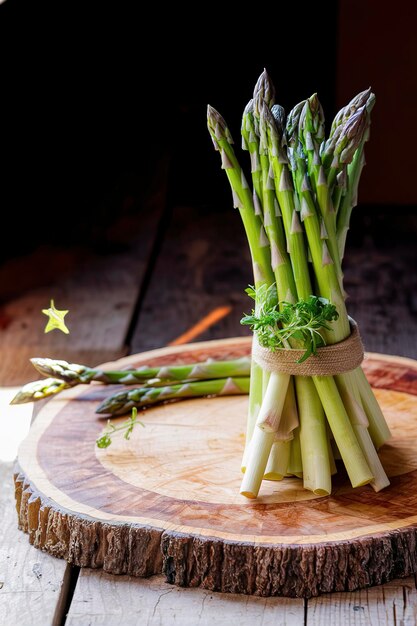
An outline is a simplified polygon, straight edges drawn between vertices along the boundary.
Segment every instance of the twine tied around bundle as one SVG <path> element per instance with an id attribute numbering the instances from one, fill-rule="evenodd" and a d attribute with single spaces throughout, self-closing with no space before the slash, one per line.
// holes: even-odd
<path id="1" fill-rule="evenodd" d="M 364 356 L 364 349 L 357 324 L 353 318 L 349 317 L 351 333 L 348 337 L 340 342 L 322 347 L 317 349 L 317 354 L 311 356 L 301 363 L 296 362 L 305 354 L 305 349 L 290 349 L 278 348 L 272 351 L 259 345 L 255 332 L 253 340 L 252 351 L 252 359 L 265 370 L 276 373 L 280 372 L 292 375 L 307 376 L 331 376 L 354 370 L 362 363 Z"/>

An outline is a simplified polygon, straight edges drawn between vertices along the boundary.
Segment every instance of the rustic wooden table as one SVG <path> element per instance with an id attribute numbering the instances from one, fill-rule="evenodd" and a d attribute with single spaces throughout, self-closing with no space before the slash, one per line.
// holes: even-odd
<path id="1" fill-rule="evenodd" d="M 30 356 L 51 356 L 94 365 L 127 354 L 173 343 L 233 336 L 247 332 L 238 324 L 242 311 L 250 307 L 243 292 L 251 273 L 237 212 L 215 213 L 182 207 L 174 209 L 169 220 L 162 219 L 161 202 L 155 194 L 138 221 L 122 224 L 121 232 L 139 233 L 136 237 L 125 239 L 118 252 L 99 256 L 76 249 L 64 254 L 48 248 L 32 255 L 29 263 L 14 261 L 0 269 L 0 279 L 8 277 L 7 303 L 0 308 L 0 371 L 2 422 L 0 515 L 0 624 L 20 626 L 154 625 L 253 624 L 271 625 L 334 624 L 415 624 L 417 620 L 417 594 L 415 577 L 394 581 L 386 585 L 352 593 L 334 593 L 309 600 L 299 599 L 246 597 L 220 594 L 197 589 L 182 589 L 165 584 L 162 575 L 148 580 L 111 576 L 100 571 L 75 568 L 30 546 L 26 535 L 18 531 L 12 491 L 12 459 L 17 441 L 23 437 L 31 419 L 26 409 L 6 406 L 16 387 L 36 377 L 27 361 Z M 344 266 L 350 313 L 358 320 L 368 350 L 417 358 L 416 248 L 411 245 L 384 249 L 375 247 L 371 239 L 365 238 L 362 248 L 351 250 Z M 41 311 L 53 296 L 58 308 L 68 308 L 69 337 L 56 332 L 44 336 Z"/>

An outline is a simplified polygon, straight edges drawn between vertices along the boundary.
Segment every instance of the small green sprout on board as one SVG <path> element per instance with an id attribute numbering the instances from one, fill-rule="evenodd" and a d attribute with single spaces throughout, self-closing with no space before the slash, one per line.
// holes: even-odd
<path id="1" fill-rule="evenodd" d="M 65 323 L 64 318 L 69 311 L 67 310 L 59 310 L 55 308 L 54 301 L 55 300 L 51 299 L 50 308 L 41 310 L 43 311 L 41 312 L 49 318 L 46 326 L 44 332 L 45 334 L 55 329 L 59 330 L 67 335 L 70 332 Z"/>
<path id="2" fill-rule="evenodd" d="M 116 432 L 125 430 L 124 437 L 127 440 L 129 440 L 134 427 L 138 424 L 145 428 L 145 424 L 137 419 L 137 409 L 135 406 L 132 410 L 132 413 L 129 419 L 117 427 L 113 425 L 109 419 L 107 422 L 107 427 L 102 436 L 96 440 L 96 443 L 99 448 L 106 448 L 110 446 L 112 442 L 111 436 Z"/>

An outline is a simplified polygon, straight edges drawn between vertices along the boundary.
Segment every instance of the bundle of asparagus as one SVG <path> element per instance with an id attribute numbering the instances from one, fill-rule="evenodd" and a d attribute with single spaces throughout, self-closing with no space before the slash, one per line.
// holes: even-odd
<path id="1" fill-rule="evenodd" d="M 255 309 L 241 320 L 253 329 L 257 345 L 270 352 L 300 348 L 305 351 L 301 360 L 314 360 L 321 346 L 343 342 L 351 333 L 343 286 L 342 262 L 351 212 L 357 201 L 357 191 L 364 160 L 364 145 L 369 137 L 370 117 L 375 98 L 370 89 L 360 93 L 337 114 L 326 140 L 323 111 L 316 94 L 299 104 L 286 116 L 283 108 L 275 102 L 275 89 L 265 70 L 256 84 L 253 97 L 244 110 L 241 129 L 242 148 L 250 154 L 252 190 L 233 150 L 233 139 L 224 119 L 214 108 L 208 105 L 208 129 L 232 189 L 233 203 L 239 210 L 247 236 L 253 264 L 254 286 L 247 291 L 255 300 Z M 249 498 L 257 497 L 263 478 L 279 480 L 288 474 L 303 478 L 304 487 L 322 496 L 331 493 L 331 475 L 336 472 L 335 459 L 342 458 L 353 487 L 369 483 L 377 491 L 390 484 L 376 451 L 390 436 L 386 422 L 361 367 L 331 375 L 293 376 L 288 373 L 260 366 L 254 357 L 251 366 L 250 396 L 246 443 L 242 464 L 243 478 L 240 493 Z"/>

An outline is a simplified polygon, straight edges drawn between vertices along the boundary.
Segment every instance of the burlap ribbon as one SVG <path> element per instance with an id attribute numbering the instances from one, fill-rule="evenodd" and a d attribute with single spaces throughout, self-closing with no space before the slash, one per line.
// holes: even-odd
<path id="1" fill-rule="evenodd" d="M 271 351 L 261 346 L 254 333 L 252 352 L 252 358 L 264 369 L 271 372 L 281 372 L 293 375 L 308 376 L 330 376 L 353 370 L 360 365 L 364 357 L 364 350 L 357 324 L 353 319 L 349 317 L 351 329 L 351 334 L 344 340 L 335 344 L 325 346 L 317 349 L 317 355 L 312 355 L 301 363 L 296 363 L 306 351 L 302 349 L 278 349 Z"/>

